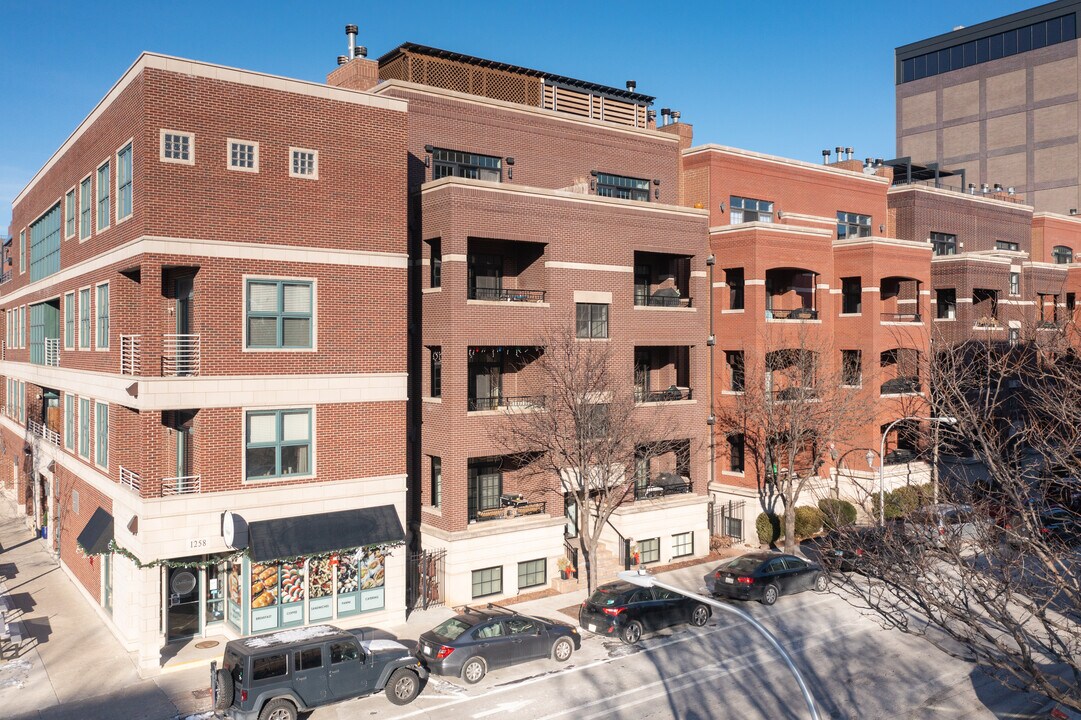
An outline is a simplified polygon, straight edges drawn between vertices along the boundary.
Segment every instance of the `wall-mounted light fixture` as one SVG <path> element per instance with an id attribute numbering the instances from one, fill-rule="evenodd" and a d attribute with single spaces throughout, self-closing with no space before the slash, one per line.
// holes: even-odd
<path id="1" fill-rule="evenodd" d="M 722 200 L 719 204 L 719 211 L 722 213 L 726 212 L 725 211 L 725 204 Z"/>
<path id="2" fill-rule="evenodd" d="M 879 227 L 879 232 L 882 233 L 885 231 L 885 228 L 884 224 L 880 224 Z"/>
<path id="3" fill-rule="evenodd" d="M 506 157 L 505 161 L 508 167 L 508 180 L 513 180 L 513 167 L 515 163 L 514 157 Z"/>
<path id="4" fill-rule="evenodd" d="M 1015 193 L 1015 187 L 1011 186 L 1007 188 L 1007 191 L 1010 196 L 1013 196 Z"/>
<path id="5" fill-rule="evenodd" d="M 1078 215 L 1078 210 L 1075 208 L 1071 208 L 1069 211 L 1069 215 L 1074 216 Z"/>
<path id="6" fill-rule="evenodd" d="M 707 256 L 706 260 L 706 264 L 707 266 L 711 266 L 715 265 L 716 261 L 715 255 L 711 254 Z"/>

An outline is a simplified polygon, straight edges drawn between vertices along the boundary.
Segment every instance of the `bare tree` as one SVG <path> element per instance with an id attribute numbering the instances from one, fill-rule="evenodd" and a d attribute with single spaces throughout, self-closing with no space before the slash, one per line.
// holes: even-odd
<path id="1" fill-rule="evenodd" d="M 957 418 L 957 424 L 944 433 L 954 452 L 968 453 L 979 462 L 956 466 L 944 481 L 943 498 L 960 507 L 917 510 L 907 521 L 874 531 L 843 533 L 836 543 L 842 549 L 861 550 L 860 574 L 837 578 L 848 601 L 872 611 L 887 626 L 925 636 L 950 653 L 973 661 L 1011 687 L 1038 692 L 1081 711 L 1081 554 L 1076 546 L 1081 538 L 1081 361 L 1064 333 L 1035 327 L 1018 343 L 977 341 L 938 347 L 929 363 L 935 414 Z M 936 517 L 948 512 L 940 530 Z"/>
<path id="2" fill-rule="evenodd" d="M 544 397 L 541 408 L 509 414 L 496 432 L 495 439 L 505 453 L 516 455 L 524 475 L 536 477 L 549 492 L 568 493 L 577 505 L 580 538 L 589 592 L 598 584 L 595 561 L 605 526 L 616 509 L 635 496 L 636 464 L 644 458 L 692 452 L 688 441 L 676 440 L 674 427 L 655 411 L 647 414 L 636 406 L 633 387 L 613 370 L 614 354 L 609 343 L 582 342 L 575 337 L 574 328 L 548 328 L 537 344 L 544 350 L 536 361 L 538 378 Z"/>
<path id="3" fill-rule="evenodd" d="M 831 345 L 812 336 L 806 327 L 801 325 L 792 332 L 766 336 L 763 353 L 744 369 L 743 391 L 717 409 L 717 426 L 725 433 L 743 435 L 744 457 L 756 479 L 762 508 L 769 513 L 776 513 L 778 499 L 785 509 L 784 550 L 794 552 L 796 541 L 794 509 L 801 495 L 815 479 L 829 452 L 831 442 L 844 443 L 873 419 L 872 406 L 857 387 L 845 382 L 844 369 Z"/>

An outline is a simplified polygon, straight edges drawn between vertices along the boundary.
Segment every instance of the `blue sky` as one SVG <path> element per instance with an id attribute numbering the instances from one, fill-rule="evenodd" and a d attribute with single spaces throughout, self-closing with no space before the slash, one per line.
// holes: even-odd
<path id="1" fill-rule="evenodd" d="M 371 58 L 410 41 L 621 87 L 627 79 L 637 80 L 639 92 L 657 96 L 656 108 L 673 107 L 694 127 L 696 144 L 712 142 L 815 162 L 824 147 L 852 146 L 857 157 L 894 157 L 893 51 L 894 47 L 1037 5 L 1017 0 L 903 0 L 776 0 L 772 3 L 723 0 L 667 2 L 467 2 L 423 0 L 408 2 L 284 2 L 117 0 L 66 2 L 46 0 L 0 0 L 0 95 L 6 110 L 0 116 L 0 232 L 9 225 L 12 199 L 143 50 L 152 51 L 308 80 L 322 80 L 345 49 L 344 23 L 356 23 Z"/>

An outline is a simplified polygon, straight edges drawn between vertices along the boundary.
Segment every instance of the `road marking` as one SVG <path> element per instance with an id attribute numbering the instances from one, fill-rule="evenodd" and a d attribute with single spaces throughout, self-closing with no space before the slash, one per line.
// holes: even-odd
<path id="1" fill-rule="evenodd" d="M 394 720 L 401 720 L 426 714 L 462 703 L 480 700 L 496 695 L 512 691 L 517 692 L 523 687 L 556 678 L 562 678 L 571 673 L 581 672 L 621 660 L 629 656 L 622 656 L 613 658 L 604 658 L 584 665 L 565 668 L 553 673 L 548 673 L 503 687 L 496 688 L 477 695 L 465 696 L 396 716 Z M 668 646 L 695 640 L 745 625 L 743 621 L 734 618 L 727 624 L 718 624 L 717 629 L 695 632 L 695 628 L 690 628 L 691 632 L 685 637 L 673 639 L 644 648 L 638 654 L 650 653 Z M 804 612 L 810 608 L 827 601 L 829 594 L 817 595 L 815 600 L 786 608 L 780 611 L 772 610 L 769 618 L 755 618 L 762 622 L 767 622 L 772 618 L 791 613 Z"/>
<path id="2" fill-rule="evenodd" d="M 524 700 L 511 702 L 501 703 L 494 708 L 473 715 L 472 718 L 476 719 L 499 714 L 509 714 L 517 711 L 533 702 L 532 700 Z"/>

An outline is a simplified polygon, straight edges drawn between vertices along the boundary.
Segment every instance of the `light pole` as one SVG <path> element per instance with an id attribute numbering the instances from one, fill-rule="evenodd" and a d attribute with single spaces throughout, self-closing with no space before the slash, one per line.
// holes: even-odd
<path id="1" fill-rule="evenodd" d="M 655 587 L 671 591 L 721 610 L 734 614 L 751 624 L 753 628 L 763 635 L 766 639 L 781 656 L 794 676 L 799 686 L 812 720 L 820 720 L 812 697 L 801 675 L 790 657 L 782 647 L 775 636 L 749 614 L 733 606 L 671 585 L 658 580 L 656 577 L 644 570 L 624 571 L 618 574 L 620 579 L 642 587 Z"/>
<path id="2" fill-rule="evenodd" d="M 935 417 L 904 416 L 895 420 L 887 425 L 881 436 L 879 460 L 879 525 L 883 527 L 885 522 L 884 511 L 884 478 L 885 440 L 891 429 L 900 422 L 910 420 L 925 421 L 937 424 L 944 424 L 953 425 L 957 423 L 957 419 L 951 416 Z M 936 500 L 937 498 L 937 486 L 936 488 Z"/>

